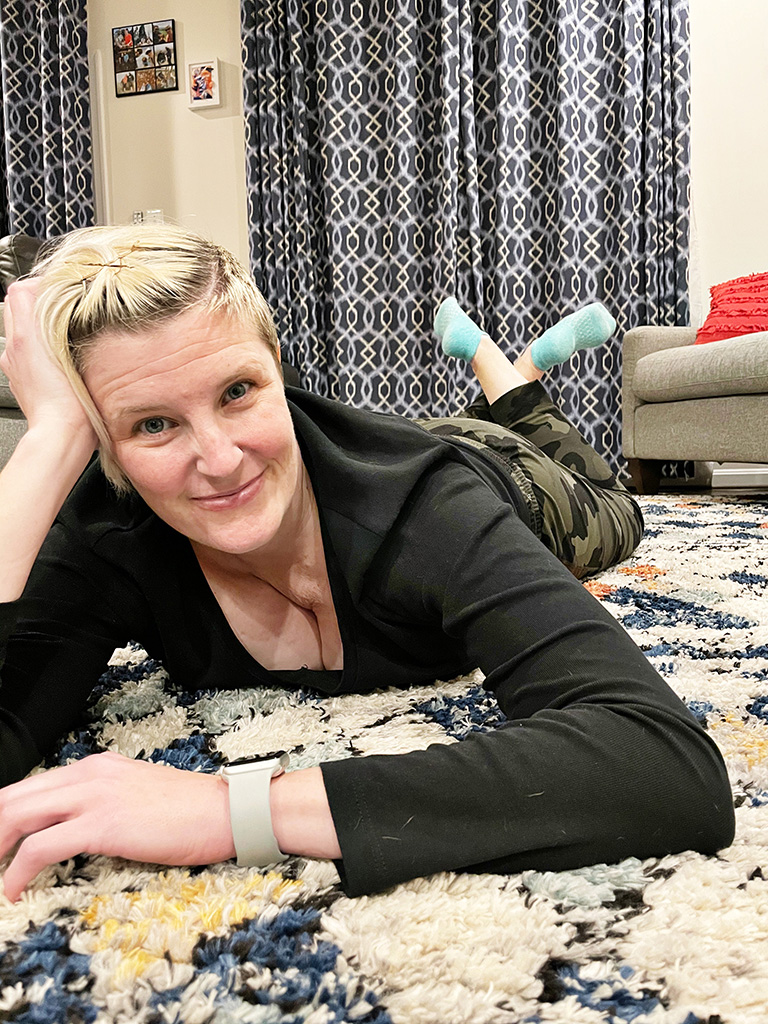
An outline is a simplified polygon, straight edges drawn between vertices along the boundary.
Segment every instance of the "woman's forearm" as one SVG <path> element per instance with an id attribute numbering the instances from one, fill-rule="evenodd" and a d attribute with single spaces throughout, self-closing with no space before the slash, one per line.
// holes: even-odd
<path id="1" fill-rule="evenodd" d="M 25 416 L 29 426 L 0 475 L 0 602 L 11 602 L 21 596 L 40 547 L 72 487 L 87 465 L 97 443 L 96 435 L 84 410 L 64 372 L 53 359 L 38 327 L 36 311 L 38 281 L 26 278 L 9 286 L 4 309 L 6 344 L 0 356 L 0 365 Z"/>
<path id="2" fill-rule="evenodd" d="M 93 439 L 85 432 L 73 435 L 64 423 L 33 427 L 22 437 L 0 476 L 0 602 L 10 602 L 21 596 L 38 552 L 67 495 L 87 465 L 93 451 Z"/>
<path id="3" fill-rule="evenodd" d="M 276 778 L 271 782 L 270 799 L 273 830 L 279 847 L 285 853 L 327 859 L 337 859 L 342 857 L 320 767 L 313 767 L 286 773 Z"/>

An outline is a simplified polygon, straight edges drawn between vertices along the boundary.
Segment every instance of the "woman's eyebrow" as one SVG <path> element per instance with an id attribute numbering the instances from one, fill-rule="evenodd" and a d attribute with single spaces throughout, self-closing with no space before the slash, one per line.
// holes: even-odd
<path id="1" fill-rule="evenodd" d="M 157 403 L 151 405 L 137 406 L 131 406 L 119 408 L 116 413 L 116 418 L 119 419 L 152 413 L 156 413 L 160 407 Z"/>
<path id="2" fill-rule="evenodd" d="M 234 382 L 244 377 L 254 376 L 261 368 L 250 362 L 245 362 L 235 367 L 219 378 L 219 383 L 214 386 L 214 390 L 224 390 Z M 119 407 L 115 414 L 118 419 L 151 413 L 159 413 L 166 407 L 166 403 L 159 401 L 158 402 L 134 406 Z"/>

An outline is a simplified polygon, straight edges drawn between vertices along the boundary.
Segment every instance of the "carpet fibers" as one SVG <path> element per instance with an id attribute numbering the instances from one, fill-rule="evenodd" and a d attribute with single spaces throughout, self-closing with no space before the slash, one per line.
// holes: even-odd
<path id="1" fill-rule="evenodd" d="M 224 864 L 202 869 L 164 869 L 101 857 L 81 857 L 44 871 L 16 906 L 0 898 L 0 1020 L 34 1024 L 72 1022 L 328 1024 L 497 1024 L 647 1022 L 654 1024 L 764 1024 L 768 1017 L 768 502 L 758 499 L 673 496 L 643 501 L 648 533 L 632 559 L 587 585 L 624 625 L 720 745 L 728 762 L 737 810 L 737 841 L 715 858 L 691 853 L 558 873 L 526 872 L 516 876 L 438 874 L 368 898 L 346 899 L 332 865 L 295 858 L 271 873 Z M 418 748 L 495 727 L 502 716 L 476 676 L 421 689 L 332 698 L 272 690 L 185 692 L 134 644 L 117 651 L 94 693 L 88 720 L 63 743 L 51 765 L 107 748 L 188 769 L 212 770 L 220 760 L 281 746 L 292 751 L 296 768 L 335 758 Z"/>

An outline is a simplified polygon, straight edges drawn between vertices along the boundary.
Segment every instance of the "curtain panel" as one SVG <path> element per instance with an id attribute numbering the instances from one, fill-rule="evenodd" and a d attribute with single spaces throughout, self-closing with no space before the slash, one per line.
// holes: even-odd
<path id="1" fill-rule="evenodd" d="M 94 215 L 90 118 L 86 0 L 0 0 L 0 63 L 2 67 L 2 107 L 7 207 L 5 231 L 22 232 L 37 238 L 47 238 L 93 223 Z"/>
<path id="2" fill-rule="evenodd" d="M 688 4 L 669 0 L 373 0 L 241 0 L 250 228 L 252 271 L 274 309 L 287 358 L 298 364 L 310 388 L 353 404 L 410 415 L 458 414 L 478 389 L 467 365 L 443 357 L 431 333 L 432 316 L 441 299 L 452 294 L 512 354 L 561 316 L 595 299 L 603 300 L 619 321 L 618 337 L 602 348 L 581 353 L 549 375 L 549 390 L 598 450 L 616 464 L 619 457 L 620 339 L 623 329 L 642 323 L 686 323 L 689 147 Z"/>

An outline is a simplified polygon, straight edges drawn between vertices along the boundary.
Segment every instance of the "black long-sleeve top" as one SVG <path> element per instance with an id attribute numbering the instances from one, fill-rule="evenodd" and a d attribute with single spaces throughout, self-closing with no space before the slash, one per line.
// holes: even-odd
<path id="1" fill-rule="evenodd" d="M 480 666 L 508 721 L 495 731 L 405 754 L 370 756 L 326 763 L 321 767 L 343 857 L 339 867 L 346 892 L 353 896 L 446 868 L 509 872 L 531 867 L 556 870 L 627 857 L 647 857 L 692 848 L 708 854 L 732 842 L 734 813 L 720 751 L 615 620 L 534 537 L 526 520 L 526 504 L 510 478 L 479 452 L 463 450 L 398 418 L 368 413 L 288 388 L 294 423 L 317 501 L 331 586 L 343 643 L 343 672 L 289 673 L 296 682 L 336 694 L 426 683 Z M 70 494 L 44 544 L 22 598 L 0 607 L 0 658 L 4 657 L 0 715 L 0 786 L 20 779 L 72 728 L 113 649 L 133 637 L 163 663 L 173 678 L 190 689 L 274 684 L 287 676 L 267 671 L 250 656 L 232 632 L 186 539 L 161 522 L 137 496 L 117 497 L 93 463 Z"/>

